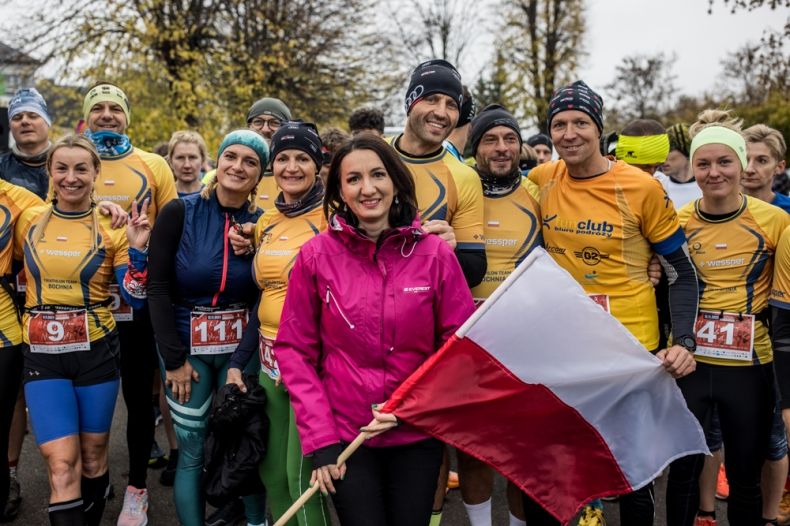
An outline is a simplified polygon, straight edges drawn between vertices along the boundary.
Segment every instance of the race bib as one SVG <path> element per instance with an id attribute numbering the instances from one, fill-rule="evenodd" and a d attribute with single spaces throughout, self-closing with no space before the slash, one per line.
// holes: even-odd
<path id="1" fill-rule="evenodd" d="M 23 269 L 22 271 L 18 272 L 16 276 L 16 289 L 17 293 L 24 293 L 26 290 L 26 275 Z"/>
<path id="2" fill-rule="evenodd" d="M 88 328 L 87 315 L 85 310 L 53 312 L 34 311 L 30 312 L 27 327 L 29 344 L 31 352 L 51 354 L 61 354 L 73 352 L 90 350 L 90 344 Z"/>
<path id="3" fill-rule="evenodd" d="M 259 334 L 259 352 L 260 356 L 261 370 L 273 380 L 277 381 L 280 377 L 280 371 L 274 354 L 273 347 L 274 341 L 270 339 L 266 338 Z"/>
<path id="4" fill-rule="evenodd" d="M 696 320 L 695 329 L 697 344 L 696 355 L 714 358 L 751 362 L 753 358 L 754 320 L 754 315 L 709 311 L 701 310 Z"/>
<path id="5" fill-rule="evenodd" d="M 610 313 L 609 296 L 604 294 L 588 294 L 588 297 L 594 302 L 600 306 L 608 313 Z"/>
<path id="6" fill-rule="evenodd" d="M 210 312 L 192 311 L 191 316 L 191 355 L 209 355 L 230 353 L 234 351 L 241 339 L 247 324 L 248 311 L 244 309 Z"/>
<path id="7" fill-rule="evenodd" d="M 117 284 L 110 284 L 109 288 L 109 292 L 112 302 L 109 307 L 116 322 L 133 321 L 133 309 L 129 304 L 125 302 L 120 292 L 120 286 Z"/>

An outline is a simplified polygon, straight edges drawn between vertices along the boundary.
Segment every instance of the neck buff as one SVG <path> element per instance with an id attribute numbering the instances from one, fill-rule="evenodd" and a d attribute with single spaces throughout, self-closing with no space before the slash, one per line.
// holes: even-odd
<path id="1" fill-rule="evenodd" d="M 640 136 L 619 135 L 615 153 L 616 158 L 622 160 L 631 165 L 652 165 L 664 163 L 670 150 L 670 143 L 668 134 L 658 134 L 660 135 Z"/>
<path id="2" fill-rule="evenodd" d="M 289 218 L 298 216 L 307 212 L 313 209 L 322 202 L 324 195 L 324 187 L 322 179 L 316 175 L 316 181 L 309 191 L 299 201 L 289 204 L 285 203 L 283 192 L 280 192 L 275 201 L 275 205 L 279 212 Z"/>
<path id="3" fill-rule="evenodd" d="M 84 133 L 93 143 L 96 147 L 99 154 L 102 159 L 108 159 L 121 156 L 129 152 L 132 148 L 129 136 L 108 131 L 92 132 L 88 129 Z"/>
<path id="4" fill-rule="evenodd" d="M 52 144 L 48 141 L 47 145 L 41 152 L 32 155 L 21 152 L 15 143 L 11 148 L 12 154 L 18 159 L 24 163 L 29 165 L 38 166 L 44 165 L 48 154 Z"/>
<path id="5" fill-rule="evenodd" d="M 490 173 L 484 171 L 478 168 L 478 173 L 482 183 L 484 196 L 490 197 L 507 195 L 513 192 L 521 183 L 522 176 L 521 172 L 517 169 L 509 175 L 503 176 L 496 176 Z"/>

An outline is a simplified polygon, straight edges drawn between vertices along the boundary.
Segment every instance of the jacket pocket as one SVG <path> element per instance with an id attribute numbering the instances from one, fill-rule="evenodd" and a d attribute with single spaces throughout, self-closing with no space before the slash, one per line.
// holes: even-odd
<path id="1" fill-rule="evenodd" d="M 348 326 L 350 329 L 354 329 L 355 326 L 346 315 L 340 305 L 336 298 L 332 293 L 330 288 L 327 284 L 326 288 L 325 301 L 328 309 L 333 303 L 338 313 Z"/>

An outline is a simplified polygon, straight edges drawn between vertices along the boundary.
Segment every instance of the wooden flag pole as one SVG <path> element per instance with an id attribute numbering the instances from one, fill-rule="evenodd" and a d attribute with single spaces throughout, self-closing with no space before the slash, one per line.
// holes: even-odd
<path id="1" fill-rule="evenodd" d="M 317 480 L 313 485 L 304 492 L 288 509 L 274 524 L 274 526 L 284 526 L 306 503 L 319 489 L 319 484 Z M 368 433 L 362 432 L 342 451 L 337 460 L 337 466 L 339 467 L 344 464 L 349 457 L 361 446 L 368 437 Z"/>

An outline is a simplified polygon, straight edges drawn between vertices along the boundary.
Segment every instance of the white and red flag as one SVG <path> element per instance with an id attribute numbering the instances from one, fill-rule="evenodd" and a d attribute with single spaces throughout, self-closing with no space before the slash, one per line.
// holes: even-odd
<path id="1" fill-rule="evenodd" d="M 688 409 L 674 379 L 625 327 L 590 299 L 573 278 L 538 247 L 437 353 L 412 374 L 393 394 L 382 410 L 489 464 L 529 494 L 564 524 L 587 502 L 597 497 L 630 493 L 654 480 L 671 461 L 685 455 L 708 452 L 700 425 Z"/>

